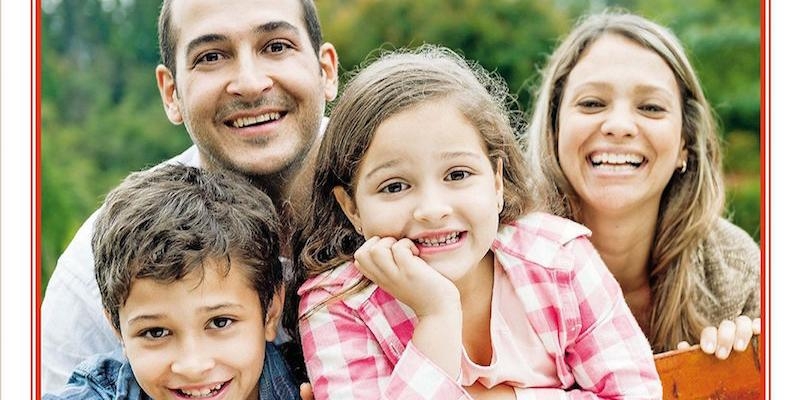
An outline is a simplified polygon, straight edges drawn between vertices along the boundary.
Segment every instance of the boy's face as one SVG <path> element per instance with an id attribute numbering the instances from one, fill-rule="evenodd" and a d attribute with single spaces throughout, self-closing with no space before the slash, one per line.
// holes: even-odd
<path id="1" fill-rule="evenodd" d="M 120 309 L 120 333 L 124 348 L 138 382 L 147 394 L 155 399 L 198 398 L 231 399 L 258 399 L 258 384 L 265 353 L 265 341 L 274 340 L 282 301 L 280 295 L 275 295 L 265 322 L 258 294 L 249 283 L 238 261 L 233 258 L 231 268 L 226 277 L 222 274 L 224 263 L 206 259 L 204 268 L 195 271 L 179 281 L 167 284 L 148 279 L 136 279 L 132 284 L 129 297 Z"/>

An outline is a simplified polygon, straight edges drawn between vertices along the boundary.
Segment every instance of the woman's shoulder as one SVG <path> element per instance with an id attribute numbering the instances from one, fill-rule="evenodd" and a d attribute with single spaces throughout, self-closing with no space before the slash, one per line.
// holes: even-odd
<path id="1" fill-rule="evenodd" d="M 748 233 L 741 228 L 724 218 L 719 218 L 713 226 L 703 244 L 702 259 L 707 273 L 716 270 L 721 273 L 729 273 L 750 275 L 759 273 L 760 269 L 761 254 L 759 246 Z"/>
<path id="2" fill-rule="evenodd" d="M 698 310 L 707 317 L 710 324 L 715 325 L 724 319 L 731 319 L 743 314 L 753 316 L 759 316 L 761 275 L 760 252 L 758 244 L 743 230 L 729 221 L 721 218 L 714 225 L 695 256 L 696 268 L 692 269 L 696 284 L 700 290 L 696 293 Z"/>

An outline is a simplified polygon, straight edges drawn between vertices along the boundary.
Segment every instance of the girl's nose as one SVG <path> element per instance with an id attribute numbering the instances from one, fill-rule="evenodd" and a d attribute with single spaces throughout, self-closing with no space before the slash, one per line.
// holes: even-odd
<path id="1" fill-rule="evenodd" d="M 443 191 L 436 188 L 423 189 L 419 197 L 412 216 L 419 221 L 430 222 L 438 221 L 444 219 L 452 213 L 452 208 L 450 200 Z"/>

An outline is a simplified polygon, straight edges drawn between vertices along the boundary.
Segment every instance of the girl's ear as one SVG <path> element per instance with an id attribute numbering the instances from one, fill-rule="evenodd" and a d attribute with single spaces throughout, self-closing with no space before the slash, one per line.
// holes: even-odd
<path id="1" fill-rule="evenodd" d="M 285 293 L 285 288 L 282 284 L 278 289 L 273 296 L 266 314 L 265 321 L 265 341 L 274 341 L 277 336 L 284 303 Z"/>
<path id="2" fill-rule="evenodd" d="M 357 232 L 362 233 L 362 227 L 357 207 L 354 200 L 342 186 L 334 186 L 333 193 L 340 207 Z"/>
<path id="3" fill-rule="evenodd" d="M 498 207 L 498 214 L 502 211 L 504 206 L 503 169 L 503 163 L 502 158 L 498 157 L 497 160 L 496 170 L 495 177 L 495 183 L 496 195 Z"/>

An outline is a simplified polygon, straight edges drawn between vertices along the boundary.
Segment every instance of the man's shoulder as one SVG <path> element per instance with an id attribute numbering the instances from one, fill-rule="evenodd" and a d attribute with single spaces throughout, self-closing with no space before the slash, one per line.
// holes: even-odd
<path id="1" fill-rule="evenodd" d="M 153 167 L 156 168 L 165 165 L 171 165 L 180 164 L 193 167 L 200 167 L 200 155 L 199 150 L 196 145 L 192 145 L 180 154 L 177 155 Z"/>

